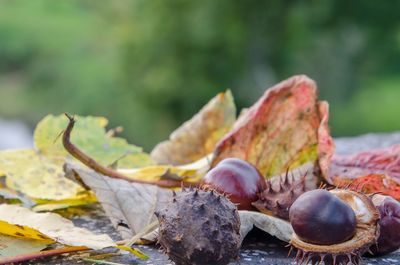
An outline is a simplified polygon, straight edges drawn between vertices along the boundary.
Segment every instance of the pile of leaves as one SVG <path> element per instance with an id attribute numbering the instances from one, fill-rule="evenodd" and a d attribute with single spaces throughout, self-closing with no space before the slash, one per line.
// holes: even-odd
<path id="1" fill-rule="evenodd" d="M 3 177 L 0 188 L 0 264 L 37 257 L 75 251 L 111 247 L 126 250 L 145 260 L 147 256 L 131 246 L 135 243 L 150 243 L 156 241 L 157 221 L 153 211 L 163 207 L 180 185 L 196 185 L 208 170 L 224 158 L 237 157 L 253 163 L 267 179 L 278 178 L 289 170 L 294 177 L 306 176 L 308 187 L 317 187 L 320 183 L 359 190 L 369 193 L 380 192 L 400 200 L 400 144 L 381 150 L 372 150 L 348 156 L 334 155 L 334 142 L 329 134 L 328 121 L 328 102 L 318 101 L 316 83 L 305 76 L 295 76 L 267 90 L 263 96 L 250 108 L 243 110 L 237 119 L 233 97 L 230 91 L 218 94 L 192 118 L 171 134 L 169 139 L 157 145 L 150 154 L 120 138 L 115 136 L 118 130 L 106 130 L 107 120 L 102 117 L 76 117 L 70 120 L 63 115 L 45 117 L 37 126 L 34 133 L 35 149 L 7 150 L 0 152 L 0 173 Z M 96 235 L 85 229 L 75 227 L 72 222 L 50 211 L 66 208 L 78 208 L 99 202 L 124 242 L 115 242 L 107 235 Z M 255 226 L 284 241 L 289 241 L 292 229 L 288 223 L 278 218 L 254 211 L 240 211 L 242 238 Z M 66 151 L 60 138 L 66 128 L 71 137 L 68 141 L 72 147 L 78 146 L 90 159 L 78 161 L 73 156 L 81 158 L 78 152 Z M 72 120 L 77 122 L 72 132 Z M 156 183 L 172 184 L 167 187 Z M 116 172 L 113 177 L 106 172 Z M 50 250 L 40 251 L 46 248 L 56 248 Z"/>

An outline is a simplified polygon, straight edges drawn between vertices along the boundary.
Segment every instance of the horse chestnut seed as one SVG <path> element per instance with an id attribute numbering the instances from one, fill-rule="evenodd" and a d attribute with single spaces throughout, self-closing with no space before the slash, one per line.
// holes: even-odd
<path id="1" fill-rule="evenodd" d="M 254 210 L 254 209 L 251 203 L 258 200 L 258 193 L 259 193 L 266 188 L 265 180 L 256 167 L 244 160 L 236 158 L 227 158 L 223 160 L 215 167 L 208 172 L 203 179 L 203 183 L 205 187 L 209 187 L 216 190 L 221 193 L 226 194 L 231 201 L 236 204 L 239 210 Z"/>
<path id="2" fill-rule="evenodd" d="M 380 233 L 377 244 L 372 247 L 371 250 L 374 254 L 380 255 L 384 254 L 389 253 L 396 250 L 400 248 L 400 203 L 391 197 L 377 194 L 373 198 L 373 202 L 379 211 L 381 218 L 379 222 L 380 229 Z"/>
<path id="3" fill-rule="evenodd" d="M 355 234 L 357 221 L 356 216 L 352 208 L 346 203 L 330 192 L 322 189 L 318 189 L 304 193 L 294 202 L 289 211 L 289 219 L 294 231 L 299 238 L 305 242 L 320 245 L 329 245 L 341 243 L 348 240 Z"/>

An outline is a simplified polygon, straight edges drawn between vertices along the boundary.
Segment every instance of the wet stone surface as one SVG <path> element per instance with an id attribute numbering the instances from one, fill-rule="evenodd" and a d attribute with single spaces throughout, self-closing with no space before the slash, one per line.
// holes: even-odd
<path id="1" fill-rule="evenodd" d="M 241 249 L 239 260 L 229 264 L 234 265 L 267 264 L 272 265 L 295 264 L 293 257 L 287 259 L 288 250 L 287 243 L 278 240 L 259 230 L 255 229 L 246 237 Z M 393 134 L 369 135 L 352 138 L 345 138 L 337 139 L 337 151 L 343 154 L 347 154 L 372 148 L 386 147 L 392 144 L 400 144 L 400 133 Z M 88 209 L 86 215 L 72 218 L 73 221 L 77 226 L 86 228 L 96 233 L 106 233 L 116 240 L 120 239 L 118 234 L 112 226 L 99 205 Z M 108 261 L 126 264 L 161 265 L 175 265 L 155 246 L 139 246 L 137 247 L 149 256 L 149 260 L 145 261 L 139 259 L 129 254 L 123 254 L 105 259 Z M 40 259 L 35 261 L 20 263 L 19 264 L 51 265 L 94 264 L 94 263 L 84 261 L 81 259 L 100 253 L 118 252 L 112 249 L 108 249 L 101 252 L 96 252 L 92 251 L 76 253 L 72 255 L 67 254 L 50 258 Z M 400 251 L 379 257 L 365 257 L 361 263 L 365 265 L 396 265 L 400 264 Z"/>

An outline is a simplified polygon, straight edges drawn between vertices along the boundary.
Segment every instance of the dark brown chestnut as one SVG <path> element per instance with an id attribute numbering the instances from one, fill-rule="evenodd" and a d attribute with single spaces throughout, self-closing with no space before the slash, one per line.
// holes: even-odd
<path id="1" fill-rule="evenodd" d="M 208 172 L 203 179 L 203 183 L 205 187 L 209 187 L 227 195 L 228 198 L 234 203 L 236 203 L 239 210 L 255 210 L 251 203 L 258 200 L 258 193 L 259 193 L 266 188 L 266 184 L 265 180 L 255 166 L 244 160 L 236 158 L 228 158 L 223 160 L 215 167 Z"/>
<path id="2" fill-rule="evenodd" d="M 355 234 L 357 222 L 355 213 L 350 206 L 329 191 L 318 189 L 304 193 L 294 202 L 289 211 L 289 219 L 294 231 L 299 238 L 305 242 L 321 245 L 329 245 L 341 243 L 351 238 Z"/>
<path id="3" fill-rule="evenodd" d="M 360 264 L 361 258 L 372 246 L 376 244 L 379 236 L 379 213 L 369 196 L 355 191 L 336 189 L 328 191 L 324 190 L 315 190 L 305 193 L 298 198 L 289 210 L 289 214 L 294 232 L 290 241 L 291 248 L 289 254 L 293 251 L 297 251 L 295 259 L 298 264 L 318 264 L 323 263 L 328 265 Z"/>
<path id="4" fill-rule="evenodd" d="M 377 194 L 373 198 L 373 202 L 379 211 L 381 220 L 380 218 L 379 224 L 380 228 L 380 235 L 378 241 L 376 245 L 372 246 L 371 250 L 373 254 L 380 255 L 384 254 L 389 253 L 396 250 L 400 248 L 400 203 L 391 197 Z"/>

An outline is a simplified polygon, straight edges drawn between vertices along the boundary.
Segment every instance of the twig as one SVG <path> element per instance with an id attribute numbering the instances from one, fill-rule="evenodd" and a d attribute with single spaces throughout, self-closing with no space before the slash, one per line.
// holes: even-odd
<path id="1" fill-rule="evenodd" d="M 82 246 L 70 246 L 66 247 L 50 250 L 35 252 L 27 254 L 23 254 L 11 257 L 1 258 L 0 261 L 0 265 L 4 265 L 7 264 L 20 262 L 33 260 L 36 259 L 41 258 L 58 255 L 66 253 L 82 251 L 90 250 L 89 248 Z"/>
<path id="2" fill-rule="evenodd" d="M 113 169 L 103 166 L 93 159 L 86 154 L 73 144 L 70 141 L 70 135 L 75 123 L 74 117 L 66 113 L 65 114 L 69 120 L 69 123 L 63 134 L 63 143 L 64 147 L 71 155 L 84 164 L 90 168 L 101 174 L 114 178 L 121 179 L 131 182 L 146 184 L 150 184 L 168 188 L 179 187 L 183 186 L 187 187 L 196 185 L 196 183 L 182 181 L 172 180 L 165 180 L 147 181 L 143 180 L 133 179 Z"/>

